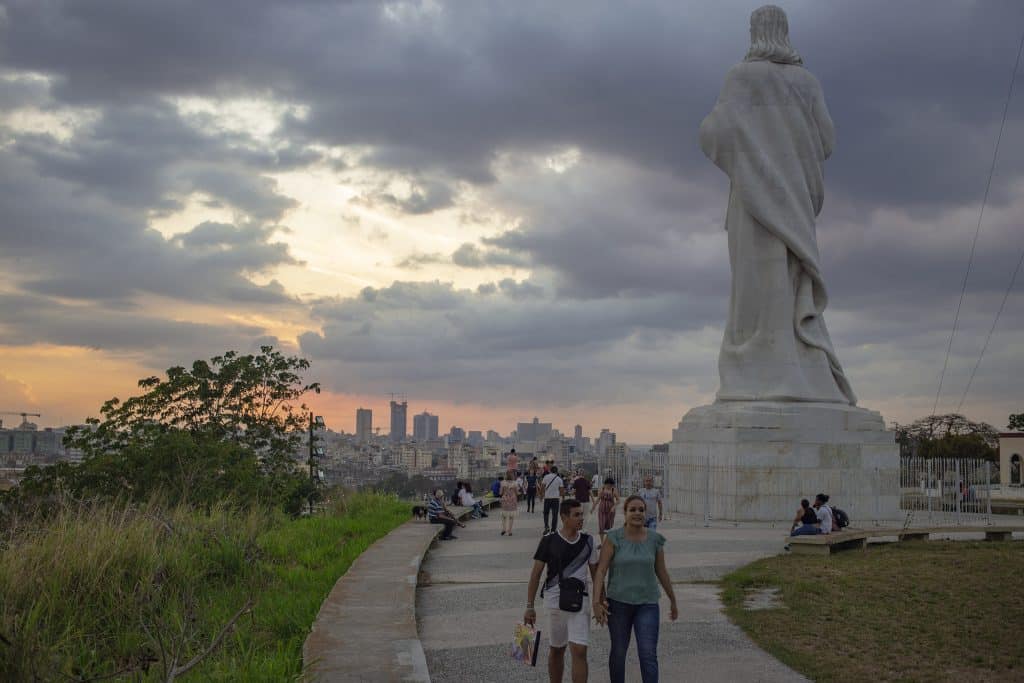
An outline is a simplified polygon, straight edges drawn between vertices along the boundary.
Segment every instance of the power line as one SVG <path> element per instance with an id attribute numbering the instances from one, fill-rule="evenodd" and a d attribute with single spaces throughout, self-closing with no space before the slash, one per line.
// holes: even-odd
<path id="1" fill-rule="evenodd" d="M 1014 82 L 1019 64 L 1022 50 L 1024 50 L 1024 33 L 1022 35 L 1010 81 L 1006 100 L 987 181 L 975 233 L 973 238 L 966 270 L 949 340 L 933 406 L 932 415 L 936 413 L 945 373 L 947 369 L 953 341 L 955 334 L 970 272 L 972 267 L 977 242 L 996 164 L 1000 144 L 1013 91 Z"/>
<path id="2" fill-rule="evenodd" d="M 979 366 L 986 351 L 999 319 L 1004 309 L 1007 300 L 1014 286 L 1016 279 L 1018 273 L 1024 260 L 1024 250 L 1022 250 L 1021 255 L 1012 273 L 1011 278 L 986 339 L 971 374 L 956 410 L 958 414 L 967 396 L 972 383 Z"/>

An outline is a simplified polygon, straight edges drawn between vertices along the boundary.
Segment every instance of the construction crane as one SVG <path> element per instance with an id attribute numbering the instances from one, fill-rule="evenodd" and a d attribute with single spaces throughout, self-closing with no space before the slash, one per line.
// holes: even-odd
<path id="1" fill-rule="evenodd" d="M 27 417 L 41 417 L 41 414 L 25 412 L 15 411 L 0 411 L 0 415 L 20 415 L 22 419 L 22 425 L 28 423 Z M 0 425 L 2 425 L 2 421 L 0 421 Z"/>

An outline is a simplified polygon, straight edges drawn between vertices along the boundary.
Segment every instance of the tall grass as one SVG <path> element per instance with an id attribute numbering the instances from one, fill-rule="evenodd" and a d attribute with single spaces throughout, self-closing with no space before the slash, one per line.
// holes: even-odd
<path id="1" fill-rule="evenodd" d="M 223 505 L 199 512 L 186 508 L 63 505 L 56 513 L 7 534 L 0 559 L 0 680 L 167 680 L 169 673 L 206 651 L 239 610 L 252 605 L 225 633 L 223 641 L 185 676 L 200 680 L 277 681 L 295 678 L 301 670 L 301 646 L 320 605 L 332 585 L 366 547 L 407 518 L 407 506 L 390 497 L 359 493 L 326 514 L 297 520 L 263 509 L 236 510 Z"/>

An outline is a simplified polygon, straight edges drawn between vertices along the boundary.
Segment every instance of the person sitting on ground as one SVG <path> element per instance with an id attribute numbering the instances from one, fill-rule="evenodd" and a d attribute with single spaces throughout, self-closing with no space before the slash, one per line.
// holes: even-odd
<path id="1" fill-rule="evenodd" d="M 434 524 L 444 524 L 445 528 L 440 538 L 442 540 L 450 540 L 458 538 L 452 534 L 452 529 L 457 525 L 463 528 L 465 525 L 459 522 L 445 506 L 443 501 L 444 497 L 444 491 L 438 488 L 429 502 L 427 513 L 428 522 Z"/>
<path id="2" fill-rule="evenodd" d="M 820 526 L 820 533 L 825 534 L 830 534 L 833 530 L 833 514 L 831 508 L 827 505 L 829 498 L 828 494 L 818 493 L 815 498 L 814 507 L 816 511 L 816 516 Z"/>
<path id="3" fill-rule="evenodd" d="M 822 533 L 819 524 L 817 514 L 807 499 L 801 499 L 801 507 L 798 511 L 792 525 L 791 536 L 810 535 L 816 535 Z"/>
<path id="4" fill-rule="evenodd" d="M 465 482 L 462 491 L 460 498 L 461 506 L 473 508 L 472 517 L 475 518 L 488 517 L 488 515 L 483 509 L 481 502 L 475 499 L 472 494 L 472 488 L 469 482 Z"/>

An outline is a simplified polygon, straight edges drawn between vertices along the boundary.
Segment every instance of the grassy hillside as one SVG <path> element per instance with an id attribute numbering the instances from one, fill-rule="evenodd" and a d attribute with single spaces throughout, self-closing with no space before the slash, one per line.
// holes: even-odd
<path id="1" fill-rule="evenodd" d="M 199 512 L 185 508 L 164 510 L 157 506 L 64 506 L 49 518 L 7 530 L 0 549 L 0 680 L 167 680 L 170 669 L 184 670 L 196 657 L 202 657 L 193 668 L 178 675 L 183 679 L 218 681 L 280 681 L 294 678 L 301 670 L 301 646 L 321 603 L 337 579 L 370 544 L 408 518 L 408 506 L 389 496 L 356 494 L 327 514 L 298 519 L 261 509 L 239 511 L 223 506 Z"/>

